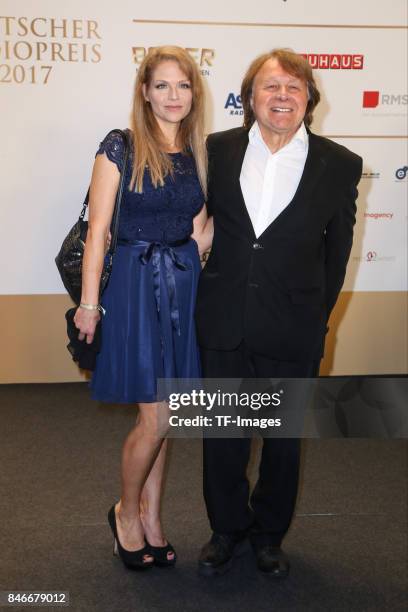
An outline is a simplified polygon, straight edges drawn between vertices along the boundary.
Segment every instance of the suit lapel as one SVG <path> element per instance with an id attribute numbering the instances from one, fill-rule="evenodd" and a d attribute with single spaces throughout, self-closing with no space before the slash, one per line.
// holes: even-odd
<path id="1" fill-rule="evenodd" d="M 303 172 L 297 189 L 294 196 L 291 201 L 287 206 L 272 222 L 263 232 L 262 236 L 285 219 L 295 206 L 301 205 L 310 195 L 325 171 L 327 164 L 324 148 L 321 145 L 321 139 L 313 134 L 309 132 L 309 141 L 308 152 Z"/>
<path id="2" fill-rule="evenodd" d="M 309 147 L 305 165 L 299 185 L 294 197 L 289 205 L 297 199 L 303 199 L 310 194 L 326 169 L 327 163 L 318 137 L 309 132 Z"/>
<path id="3" fill-rule="evenodd" d="M 235 144 L 229 169 L 232 186 L 233 184 L 232 202 L 236 203 L 237 209 L 237 213 L 240 214 L 244 221 L 253 238 L 255 238 L 255 233 L 245 202 L 242 192 L 240 182 L 240 178 L 241 170 L 248 144 L 248 132 L 243 127 Z"/>

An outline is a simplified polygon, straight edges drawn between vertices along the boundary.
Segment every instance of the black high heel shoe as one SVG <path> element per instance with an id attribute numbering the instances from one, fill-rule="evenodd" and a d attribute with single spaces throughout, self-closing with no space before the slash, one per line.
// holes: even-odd
<path id="1" fill-rule="evenodd" d="M 147 547 L 150 553 L 154 560 L 154 564 L 160 567 L 171 567 L 175 565 L 177 558 L 176 552 L 173 547 L 170 543 L 162 547 L 152 546 L 147 541 Z M 167 553 L 173 553 L 173 558 L 168 560 Z"/>
<path id="2" fill-rule="evenodd" d="M 154 565 L 154 558 L 150 561 L 145 561 L 143 556 L 148 555 L 154 557 L 150 550 L 148 543 L 141 549 L 134 551 L 128 551 L 122 547 L 118 537 L 116 522 L 115 505 L 113 505 L 108 514 L 108 519 L 114 538 L 114 545 L 113 554 L 120 557 L 125 566 L 129 569 L 134 570 L 142 570 L 150 568 Z"/>

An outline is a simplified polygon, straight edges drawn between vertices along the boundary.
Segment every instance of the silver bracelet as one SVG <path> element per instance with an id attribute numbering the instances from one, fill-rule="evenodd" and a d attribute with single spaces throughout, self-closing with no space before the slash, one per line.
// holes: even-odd
<path id="1" fill-rule="evenodd" d="M 98 311 L 105 315 L 106 311 L 100 304 L 96 305 L 87 304 L 82 302 L 81 301 L 79 307 L 86 310 L 93 311 Z"/>

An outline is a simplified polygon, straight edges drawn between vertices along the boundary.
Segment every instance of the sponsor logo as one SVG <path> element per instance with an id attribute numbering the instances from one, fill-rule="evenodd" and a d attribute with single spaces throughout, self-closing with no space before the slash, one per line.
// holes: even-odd
<path id="1" fill-rule="evenodd" d="M 228 93 L 224 107 L 228 112 L 229 115 L 243 115 L 243 111 L 242 102 L 240 94 L 236 94 L 232 92 Z"/>
<path id="2" fill-rule="evenodd" d="M 337 70 L 341 69 L 350 70 L 361 70 L 364 66 L 364 55 L 360 54 L 328 54 L 306 53 L 300 53 L 301 56 L 305 58 L 313 69 L 326 69 Z"/>
<path id="3" fill-rule="evenodd" d="M 365 218 L 376 219 L 386 219 L 391 220 L 393 216 L 394 213 L 389 213 L 369 212 L 364 212 L 364 216 Z"/>
<path id="4" fill-rule="evenodd" d="M 200 73 L 204 76 L 210 76 L 210 68 L 214 65 L 215 55 L 215 49 L 205 48 L 188 48 L 185 49 L 198 65 L 200 69 Z M 150 49 L 154 48 L 156 47 L 136 47 L 132 47 L 132 61 L 139 67 L 144 58 Z"/>
<path id="5" fill-rule="evenodd" d="M 407 177 L 408 171 L 408 166 L 404 166 L 402 167 L 397 169 L 395 173 L 396 178 L 400 181 L 405 179 Z"/>
<path id="6" fill-rule="evenodd" d="M 374 108 L 378 106 L 379 98 L 379 91 L 364 91 L 363 94 L 363 107 L 366 108 Z"/>
<path id="7" fill-rule="evenodd" d="M 380 178 L 380 173 L 378 172 L 363 172 L 362 175 L 362 179 L 376 179 Z"/>
<path id="8" fill-rule="evenodd" d="M 357 256 L 353 257 L 353 260 L 356 261 L 371 263 L 380 262 L 391 262 L 396 260 L 396 256 L 389 256 L 379 255 L 375 250 L 370 250 L 363 256 Z"/>
<path id="9" fill-rule="evenodd" d="M 408 94 L 398 94 L 382 93 L 376 90 L 377 91 L 371 90 L 373 91 L 364 91 L 362 104 L 363 108 L 373 108 L 382 107 L 386 108 L 392 106 L 404 106 L 408 105 Z"/>

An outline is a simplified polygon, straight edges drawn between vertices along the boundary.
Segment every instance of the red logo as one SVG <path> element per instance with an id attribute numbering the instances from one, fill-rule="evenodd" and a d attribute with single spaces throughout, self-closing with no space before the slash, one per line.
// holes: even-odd
<path id="1" fill-rule="evenodd" d="M 327 54 L 305 53 L 301 53 L 300 55 L 305 58 L 313 69 L 356 69 L 360 70 L 363 69 L 364 59 L 364 55 L 360 54 Z"/>
<path id="2" fill-rule="evenodd" d="M 378 106 L 379 100 L 379 91 L 364 91 L 363 94 L 363 107 L 366 108 L 374 108 Z"/>
<path id="3" fill-rule="evenodd" d="M 377 253 L 374 251 L 369 251 L 368 253 L 367 251 L 366 260 L 368 261 L 372 261 L 376 259 L 377 257 Z"/>

